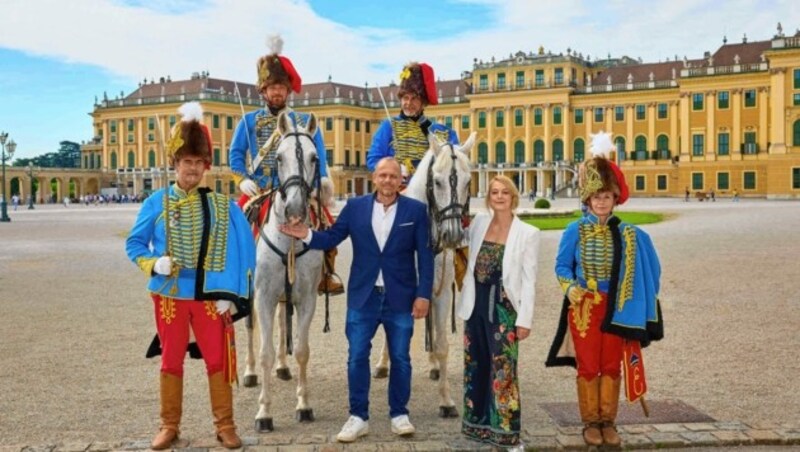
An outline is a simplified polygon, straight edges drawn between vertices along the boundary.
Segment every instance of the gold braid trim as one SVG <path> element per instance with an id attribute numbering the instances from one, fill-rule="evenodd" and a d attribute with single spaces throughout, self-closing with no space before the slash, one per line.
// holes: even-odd
<path id="1" fill-rule="evenodd" d="M 593 297 L 588 294 L 582 299 L 580 304 L 576 307 L 572 309 L 573 320 L 580 337 L 585 339 L 591 320 L 591 312 L 593 306 L 600 304 L 602 298 L 598 292 L 596 292 L 596 281 L 594 285 L 595 291 Z M 590 283 L 595 281 L 593 279 Z"/>
<path id="2" fill-rule="evenodd" d="M 391 121 L 392 129 L 395 135 L 393 141 L 393 145 L 395 149 L 395 157 L 398 161 L 402 162 L 406 160 L 420 160 L 428 149 L 429 145 L 428 141 L 417 122 L 410 120 L 398 120 L 393 118 Z"/>
<path id="3" fill-rule="evenodd" d="M 216 320 L 218 317 L 218 315 L 215 302 L 211 301 L 204 301 L 204 306 L 207 316 L 213 320 Z"/>
<path id="4" fill-rule="evenodd" d="M 136 263 L 139 267 L 147 276 L 151 276 L 153 273 L 153 269 L 157 258 L 153 257 L 140 257 L 136 259 Z"/>
<path id="5" fill-rule="evenodd" d="M 592 196 L 593 194 L 602 189 L 604 185 L 603 180 L 596 167 L 593 162 L 585 163 L 582 175 L 581 186 L 579 190 L 580 197 L 582 202 Z"/>
<path id="6" fill-rule="evenodd" d="M 168 297 L 160 296 L 160 317 L 166 324 L 170 324 L 172 320 L 174 320 L 176 316 L 176 303 L 174 298 Z"/>
<path id="7" fill-rule="evenodd" d="M 622 236 L 625 243 L 625 250 L 624 254 L 625 264 L 625 269 L 619 292 L 617 304 L 617 310 L 622 311 L 626 302 L 632 298 L 633 294 L 633 281 L 635 273 L 636 235 L 634 227 L 626 226 L 622 232 Z"/>
<path id="8" fill-rule="evenodd" d="M 560 285 L 563 293 L 566 294 L 570 286 L 571 286 L 576 283 L 576 280 L 559 276 L 558 278 L 557 278 Z"/>
<path id="9" fill-rule="evenodd" d="M 213 271 L 217 272 L 225 270 L 225 258 L 227 250 L 228 233 L 229 203 L 225 196 L 217 193 L 209 193 L 208 196 L 211 214 L 212 225 L 209 236 L 208 250 L 203 267 L 206 271 Z"/>

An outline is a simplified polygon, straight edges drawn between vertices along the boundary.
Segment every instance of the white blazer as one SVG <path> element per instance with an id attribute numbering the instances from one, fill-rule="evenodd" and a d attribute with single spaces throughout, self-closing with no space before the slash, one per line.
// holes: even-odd
<path id="1" fill-rule="evenodd" d="M 506 294 L 517 312 L 516 326 L 531 329 L 532 324 L 535 298 L 535 284 L 540 236 L 540 231 L 535 227 L 523 222 L 515 215 L 506 241 L 502 266 L 502 283 Z M 475 302 L 475 286 L 474 269 L 478 253 L 482 244 L 492 218 L 489 213 L 479 213 L 472 221 L 469 230 L 469 260 L 457 308 L 458 316 L 465 321 L 471 317 Z"/>

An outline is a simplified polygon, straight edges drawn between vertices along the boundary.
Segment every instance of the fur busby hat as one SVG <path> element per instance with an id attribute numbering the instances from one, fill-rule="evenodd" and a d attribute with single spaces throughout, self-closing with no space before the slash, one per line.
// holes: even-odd
<path id="1" fill-rule="evenodd" d="M 629 190 L 624 175 L 619 167 L 612 161 L 608 159 L 610 152 L 616 149 L 611 140 L 611 134 L 600 131 L 596 134 L 591 134 L 591 142 L 590 151 L 594 157 L 582 164 L 579 172 L 580 194 L 582 202 L 586 203 L 593 194 L 602 191 L 611 191 L 617 195 L 616 205 L 620 205 L 627 201 L 629 194 Z"/>
<path id="2" fill-rule="evenodd" d="M 296 93 L 300 92 L 302 86 L 302 82 L 300 77 L 289 58 L 280 55 L 283 47 L 283 40 L 279 35 L 271 36 L 267 39 L 267 44 L 270 49 L 270 53 L 260 58 L 257 63 L 258 77 L 257 85 L 260 91 L 265 90 L 269 85 L 276 84 L 283 84 Z"/>
<path id="3" fill-rule="evenodd" d="M 426 105 L 438 105 L 438 96 L 432 67 L 425 63 L 421 63 L 411 62 L 404 67 L 400 75 L 400 89 L 397 96 L 401 98 L 407 93 L 412 93 L 418 95 Z"/>
<path id="4" fill-rule="evenodd" d="M 209 169 L 212 161 L 212 142 L 209 130 L 206 126 L 201 123 L 203 114 L 202 106 L 197 102 L 190 102 L 182 105 L 178 110 L 182 117 L 180 122 L 176 123 L 172 128 L 169 141 L 167 144 L 167 151 L 170 159 L 174 162 L 185 156 L 194 156 L 204 158 Z"/>

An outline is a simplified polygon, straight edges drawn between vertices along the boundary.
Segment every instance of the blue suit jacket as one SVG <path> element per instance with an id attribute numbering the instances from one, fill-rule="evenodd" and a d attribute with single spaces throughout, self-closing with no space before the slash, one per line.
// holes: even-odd
<path id="1" fill-rule="evenodd" d="M 425 205 L 419 201 L 400 195 L 398 199 L 396 217 L 383 251 L 379 248 L 372 226 L 372 214 L 376 195 L 365 195 L 348 201 L 331 229 L 323 232 L 314 231 L 309 246 L 316 249 L 332 249 L 349 236 L 352 242 L 353 258 L 347 291 L 348 295 L 348 308 L 359 309 L 366 303 L 375 285 L 380 270 L 382 272 L 386 293 L 386 300 L 393 311 L 410 313 L 416 296 L 431 300 L 433 277 L 433 255 L 429 245 L 429 221 Z"/>

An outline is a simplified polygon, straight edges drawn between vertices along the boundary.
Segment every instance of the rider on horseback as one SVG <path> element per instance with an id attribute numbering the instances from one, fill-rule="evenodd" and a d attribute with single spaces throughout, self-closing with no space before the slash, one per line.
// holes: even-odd
<path id="1" fill-rule="evenodd" d="M 251 200 L 271 188 L 277 188 L 279 184 L 276 168 L 275 155 L 279 135 L 275 133 L 278 117 L 281 112 L 286 112 L 295 124 L 305 126 L 309 118 L 308 114 L 293 111 L 286 103 L 290 90 L 299 93 L 301 89 L 301 79 L 290 60 L 280 54 L 284 42 L 278 35 L 269 39 L 271 53 L 260 58 L 257 63 L 258 75 L 257 86 L 268 107 L 244 114 L 235 131 L 231 142 L 229 158 L 231 172 L 242 194 L 238 203 L 242 208 Z M 318 289 L 320 293 L 327 291 L 333 295 L 344 293 L 342 284 L 333 279 L 336 249 L 326 251 L 325 257 L 328 271 L 321 282 Z M 332 184 L 328 178 L 326 150 L 321 133 L 318 128 L 314 140 L 319 158 L 322 181 L 320 189 L 332 193 Z M 269 209 L 269 201 L 265 200 L 260 206 L 257 219 L 251 219 L 257 228 L 262 224 Z M 321 229 L 325 229 L 334 222 L 326 206 L 323 206 L 324 218 L 317 219 Z M 248 155 L 250 163 L 248 167 Z"/>

